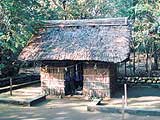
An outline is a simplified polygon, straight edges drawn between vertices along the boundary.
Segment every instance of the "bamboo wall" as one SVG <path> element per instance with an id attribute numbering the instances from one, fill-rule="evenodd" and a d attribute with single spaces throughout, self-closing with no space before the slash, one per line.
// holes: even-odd
<path id="1" fill-rule="evenodd" d="M 89 64 L 84 67 L 84 76 L 83 89 L 83 93 L 85 96 L 94 97 L 101 97 L 105 98 L 106 97 L 110 98 L 112 94 L 113 94 L 115 90 L 115 86 L 114 82 L 116 77 L 115 74 L 115 66 L 114 64 L 104 65 L 105 66 L 101 65 L 100 64 L 99 68 L 97 63 L 97 67 L 95 70 L 93 65 L 91 65 Z"/>
<path id="2" fill-rule="evenodd" d="M 64 95 L 64 67 L 41 67 L 41 73 L 40 71 L 41 77 L 41 85 L 43 94 L 58 95 Z"/>
<path id="3" fill-rule="evenodd" d="M 115 64 L 102 64 L 104 63 L 97 64 L 97 68 L 95 70 L 94 66 L 95 64 L 93 63 L 83 64 L 83 95 L 89 97 L 101 97 L 105 98 L 106 97 L 110 98 L 115 91 L 115 77 L 116 79 L 115 72 Z M 57 95 L 63 95 L 65 94 L 64 87 L 65 89 L 64 80 L 64 67 L 54 67 L 48 66 L 50 67 L 41 67 L 41 84 L 42 90 L 44 94 Z"/>

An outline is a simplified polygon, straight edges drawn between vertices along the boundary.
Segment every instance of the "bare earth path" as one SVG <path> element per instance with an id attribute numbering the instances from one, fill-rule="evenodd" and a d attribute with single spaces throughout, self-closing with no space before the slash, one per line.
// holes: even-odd
<path id="1" fill-rule="evenodd" d="M 4 104 L 0 104 L 0 120 L 121 120 L 121 114 L 111 113 L 90 112 L 89 113 L 86 109 L 86 105 L 89 103 L 85 101 L 77 101 L 57 99 L 53 99 L 47 101 L 42 104 L 37 105 L 36 107 L 24 107 L 9 105 Z M 160 120 L 160 116 L 139 116 L 126 114 L 125 116 L 125 120 Z"/>

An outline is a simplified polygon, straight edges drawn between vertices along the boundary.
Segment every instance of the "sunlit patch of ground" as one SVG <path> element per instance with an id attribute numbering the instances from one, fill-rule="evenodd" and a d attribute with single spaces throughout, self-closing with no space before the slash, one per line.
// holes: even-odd
<path id="1" fill-rule="evenodd" d="M 35 98 L 37 96 L 41 95 L 41 89 L 40 84 L 35 84 L 37 85 L 32 85 L 32 86 L 19 89 L 15 90 L 12 91 L 12 95 L 11 97 L 10 92 L 1 93 L 0 95 L 0 99 L 4 98 L 5 99 L 19 100 L 20 101 L 29 100 Z"/>
<path id="2" fill-rule="evenodd" d="M 160 109 L 160 88 L 143 87 L 136 87 L 132 88 L 129 88 L 128 91 L 128 100 L 127 98 L 128 106 L 130 107 L 143 108 L 147 108 Z M 121 107 L 122 105 L 122 97 L 120 96 L 124 95 L 124 92 L 123 91 L 119 91 L 115 96 L 116 97 L 112 99 L 108 104 L 108 105 L 113 106 L 117 106 Z"/>
<path id="3" fill-rule="evenodd" d="M 129 88 L 128 91 L 128 105 L 129 107 L 142 108 L 147 108 L 160 109 L 160 88 L 157 88 L 138 87 L 134 88 Z M 41 94 L 41 91 L 40 84 L 36 84 L 31 86 L 16 90 L 13 90 L 13 96 L 10 96 L 10 93 L 8 92 L 0 94 L 0 98 L 10 99 L 23 101 L 24 100 L 28 100 L 32 99 Z M 89 101 L 87 101 L 80 99 L 74 98 L 76 99 L 71 99 L 70 97 L 62 99 L 59 99 L 56 97 L 49 98 L 48 96 L 48 98 L 46 101 L 39 104 L 40 105 L 47 107 L 62 107 L 58 105 L 63 103 L 63 107 L 72 106 L 73 106 L 73 109 L 84 109 L 86 110 L 85 106 L 89 104 Z M 121 107 L 122 105 L 122 95 L 124 94 L 123 91 L 118 91 L 115 96 L 114 98 L 109 101 L 105 101 L 107 106 L 114 106 Z M 49 102 L 52 101 L 54 102 Z"/>

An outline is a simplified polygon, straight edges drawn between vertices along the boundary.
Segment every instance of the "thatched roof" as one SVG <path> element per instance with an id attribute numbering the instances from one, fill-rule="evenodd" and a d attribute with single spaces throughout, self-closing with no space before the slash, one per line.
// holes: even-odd
<path id="1" fill-rule="evenodd" d="M 19 60 L 27 60 L 31 61 L 42 60 L 91 60 L 111 62 L 120 62 L 128 58 L 130 50 L 129 46 L 131 37 L 130 32 L 130 27 L 129 27 L 127 18 L 110 18 L 108 19 L 102 19 L 80 20 L 60 20 L 46 21 L 46 31 L 38 35 L 33 37 L 29 42 L 27 46 L 23 49 L 19 57 Z"/>

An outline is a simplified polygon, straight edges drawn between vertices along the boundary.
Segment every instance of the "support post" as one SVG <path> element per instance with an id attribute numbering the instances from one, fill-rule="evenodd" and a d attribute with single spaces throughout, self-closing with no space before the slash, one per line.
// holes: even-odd
<path id="1" fill-rule="evenodd" d="M 125 70 L 124 68 L 125 72 L 124 75 L 126 78 L 127 74 L 127 68 L 126 67 L 127 67 L 126 63 L 127 64 L 125 60 L 124 66 L 125 65 Z"/>
<path id="2" fill-rule="evenodd" d="M 127 107 L 127 84 L 124 84 L 124 96 L 125 102 L 124 100 L 125 104 L 125 107 Z"/>
<path id="3" fill-rule="evenodd" d="M 125 103 L 124 96 L 122 96 L 122 120 L 126 119 L 124 118 L 125 116 Z"/>
<path id="4" fill-rule="evenodd" d="M 10 76 L 10 94 L 12 97 L 12 78 Z"/>

